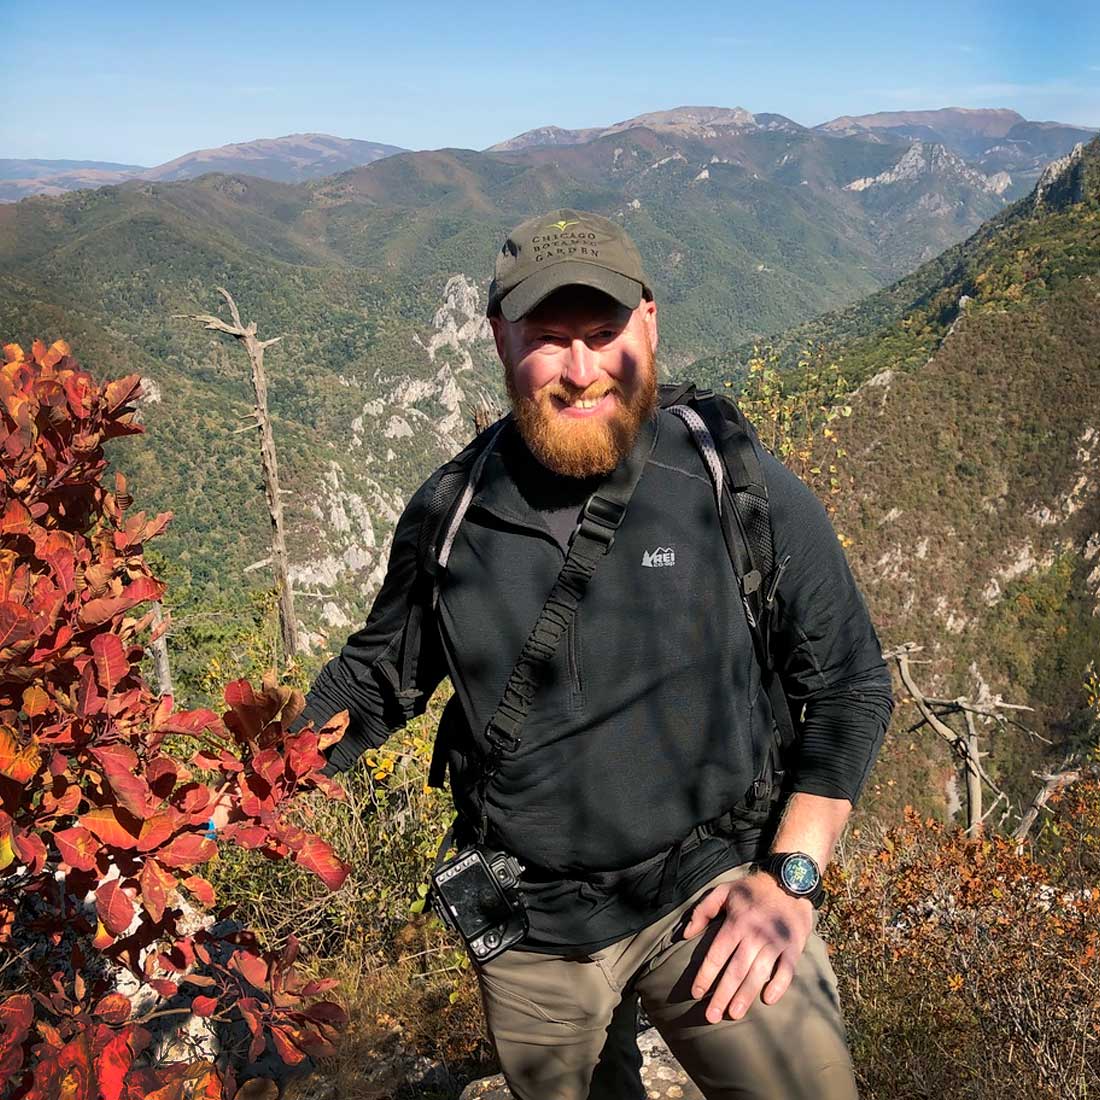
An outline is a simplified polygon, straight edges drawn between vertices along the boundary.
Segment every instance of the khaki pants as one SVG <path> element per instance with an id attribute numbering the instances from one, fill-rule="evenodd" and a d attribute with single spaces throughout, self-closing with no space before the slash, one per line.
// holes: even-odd
<path id="1" fill-rule="evenodd" d="M 517 1100 L 631 1100 L 645 1096 L 636 1073 L 640 1062 L 634 1041 L 633 1002 L 636 995 L 680 1064 L 709 1100 L 855 1100 L 857 1095 L 837 995 L 835 977 L 820 936 L 812 932 L 790 987 L 777 1004 L 769 1006 L 758 998 L 743 1019 L 708 1023 L 704 1016 L 706 1000 L 693 999 L 690 984 L 719 924 L 689 942 L 680 936 L 692 907 L 709 889 L 747 874 L 747 864 L 717 876 L 677 910 L 639 932 L 589 956 L 574 958 L 510 950 L 477 969 L 488 1023 L 506 1079 Z"/>

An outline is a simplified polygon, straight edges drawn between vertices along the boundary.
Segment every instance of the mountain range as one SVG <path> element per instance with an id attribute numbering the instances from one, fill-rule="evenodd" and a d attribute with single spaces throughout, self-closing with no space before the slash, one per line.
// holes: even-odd
<path id="1" fill-rule="evenodd" d="M 395 146 L 312 133 L 257 140 L 190 152 L 153 168 L 93 161 L 0 159 L 0 202 L 14 201 L 32 194 L 55 194 L 135 179 L 160 180 L 190 179 L 209 171 L 249 174 L 282 182 L 300 182 L 344 171 L 403 150 Z M 1008 176 L 997 184 L 1013 198 L 1027 191 L 1046 163 L 1068 152 L 1078 142 L 1088 140 L 1097 131 L 1055 122 L 1031 122 L 1012 110 L 947 108 L 941 110 L 888 112 L 835 118 L 813 128 L 826 134 L 908 144 L 915 142 L 941 145 L 983 174 L 994 177 Z M 503 152 L 539 146 L 573 145 L 639 128 L 705 140 L 731 130 L 803 131 L 807 128 L 777 113 L 751 113 L 743 108 L 683 107 L 638 115 L 609 126 L 568 129 L 550 125 L 525 132 L 491 146 L 488 152 Z"/>
<path id="2" fill-rule="evenodd" d="M 35 194 L 60 194 L 67 191 L 94 188 L 133 179 L 156 181 L 190 179 L 209 172 L 241 173 L 284 182 L 299 182 L 340 172 L 404 150 L 392 145 L 309 133 L 233 144 L 191 152 L 152 168 L 90 161 L 0 159 L 0 202 L 11 202 Z"/>
<path id="3" fill-rule="evenodd" d="M 142 506 L 176 514 L 158 548 L 179 619 L 177 661 L 208 644 L 210 616 L 243 620 L 267 586 L 268 524 L 254 439 L 237 431 L 254 401 L 240 352 L 178 315 L 217 310 L 216 285 L 227 285 L 262 337 L 285 336 L 267 355 L 270 397 L 287 501 L 288 538 L 305 642 L 317 653 L 337 645 L 364 614 L 383 574 L 393 524 L 413 487 L 469 437 L 472 410 L 503 395 L 484 309 L 491 260 L 504 229 L 536 211 L 573 206 L 619 218 L 640 244 L 661 306 L 661 360 L 665 374 L 736 384 L 749 341 L 770 339 L 781 349 L 823 343 L 850 381 L 852 415 L 836 427 L 837 523 L 887 644 L 913 639 L 929 649 L 928 682 L 945 692 L 996 695 L 1031 705 L 1061 751 L 1080 733 L 1074 700 L 1090 655 L 1100 652 L 1099 392 L 1100 142 L 1094 140 L 1046 167 L 1029 193 L 1015 202 L 946 142 L 963 140 L 939 118 L 935 141 L 891 132 L 930 121 L 895 115 L 839 120 L 832 131 L 800 127 L 780 117 L 683 109 L 561 145 L 397 153 L 336 175 L 289 184 L 234 172 L 178 181 L 139 180 L 0 206 L 0 324 L 8 340 L 65 337 L 98 377 L 141 373 L 146 433 L 116 453 Z M 993 746 L 998 772 L 1024 774 L 1055 751 L 1011 730 Z M 937 760 L 914 759 L 901 741 L 887 745 L 887 775 L 914 800 Z M 983 117 L 993 142 L 1020 123 Z"/>

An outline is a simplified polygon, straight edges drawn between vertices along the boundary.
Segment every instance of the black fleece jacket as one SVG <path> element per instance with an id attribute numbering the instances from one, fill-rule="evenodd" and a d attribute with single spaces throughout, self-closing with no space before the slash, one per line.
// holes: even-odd
<path id="1" fill-rule="evenodd" d="M 722 539 L 711 480 L 681 420 L 661 410 L 657 441 L 611 550 L 599 565 L 576 617 L 535 699 L 517 751 L 507 757 L 488 789 L 487 811 L 496 840 L 533 868 L 524 884 L 532 930 L 524 946 L 543 951 L 593 950 L 644 927 L 722 870 L 760 855 L 768 839 L 759 829 L 705 841 L 684 854 L 664 905 L 656 904 L 660 863 L 627 884 L 594 885 L 602 873 L 639 865 L 740 801 L 762 766 L 773 723 L 732 568 Z M 447 719 L 458 734 L 450 772 L 457 806 L 468 804 L 478 751 L 513 664 L 561 567 L 576 516 L 595 484 L 557 477 L 535 461 L 511 425 L 499 436 L 457 537 L 441 587 L 435 625 L 424 625 L 416 675 L 420 711 L 445 674 L 456 688 Z M 881 742 L 893 707 L 889 675 L 867 610 L 824 509 L 810 490 L 778 461 L 762 450 L 778 560 L 791 556 L 779 586 L 773 652 L 793 713 L 802 715 L 793 790 L 857 801 Z M 422 519 L 438 477 L 438 470 L 411 498 L 395 532 L 386 579 L 366 622 L 318 675 L 307 697 L 306 718 L 320 723 L 347 707 L 349 732 L 330 752 L 330 771 L 347 769 L 366 748 L 378 746 L 405 721 L 394 699 L 391 669 L 399 666 Z"/>

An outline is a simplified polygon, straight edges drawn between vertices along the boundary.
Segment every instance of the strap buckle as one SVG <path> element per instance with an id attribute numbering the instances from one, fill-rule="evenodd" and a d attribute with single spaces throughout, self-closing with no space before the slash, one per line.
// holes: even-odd
<path id="1" fill-rule="evenodd" d="M 597 493 L 593 493 L 586 503 L 574 533 L 574 539 L 578 533 L 603 545 L 606 553 L 614 543 L 616 532 L 626 511 L 626 504 L 602 497 Z"/>
<path id="2" fill-rule="evenodd" d="M 490 721 L 485 730 L 485 738 L 496 753 L 513 752 L 519 747 L 519 737 L 505 728 L 501 728 L 501 722 L 510 722 L 505 715 L 499 715 Z"/>

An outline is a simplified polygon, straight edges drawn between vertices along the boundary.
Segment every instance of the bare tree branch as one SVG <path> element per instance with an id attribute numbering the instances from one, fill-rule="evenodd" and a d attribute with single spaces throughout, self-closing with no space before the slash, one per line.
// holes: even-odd
<path id="1" fill-rule="evenodd" d="M 1051 797 L 1072 784 L 1086 778 L 1100 778 L 1100 763 L 1086 764 L 1075 766 L 1072 761 L 1067 761 L 1062 770 L 1054 773 L 1033 773 L 1036 777 L 1043 781 L 1043 785 L 1037 793 L 1013 833 L 1013 838 L 1017 843 L 1017 851 L 1022 850 L 1028 835 L 1039 815 L 1046 807 Z"/>

